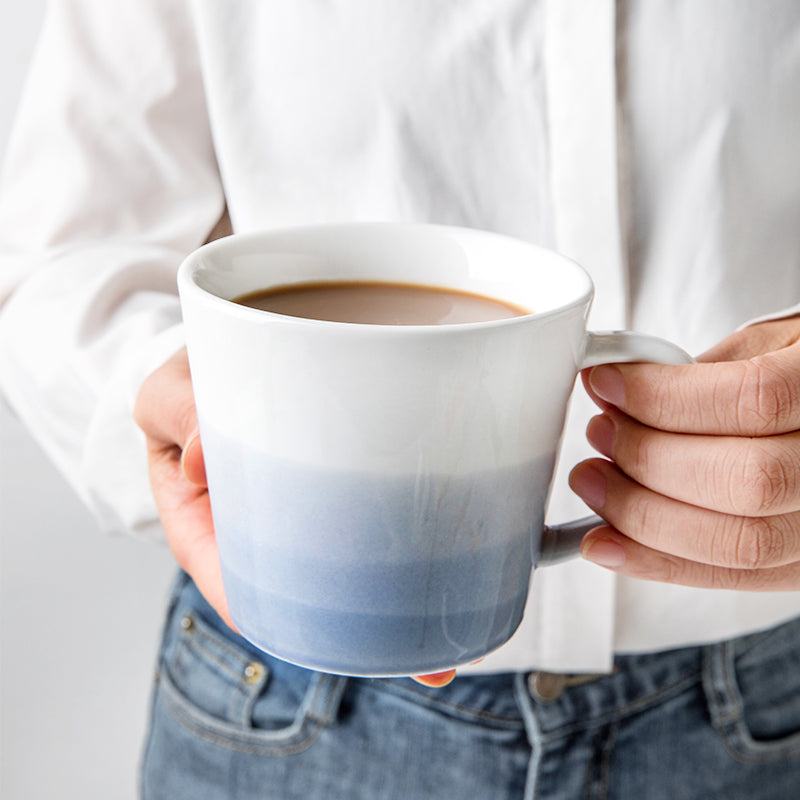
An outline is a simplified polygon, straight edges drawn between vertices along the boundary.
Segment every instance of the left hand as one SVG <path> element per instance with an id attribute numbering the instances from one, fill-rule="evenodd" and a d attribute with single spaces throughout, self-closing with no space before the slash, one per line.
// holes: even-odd
<path id="1" fill-rule="evenodd" d="M 149 474 L 154 498 L 163 526 L 168 544 L 177 562 L 193 579 L 198 589 L 209 603 L 232 629 L 236 630 L 229 613 L 223 586 L 221 569 L 206 483 L 205 468 L 187 354 L 185 348 L 169 359 L 146 378 L 141 386 L 134 409 L 134 419 L 146 436 Z"/>
<path id="2" fill-rule="evenodd" d="M 571 488 L 609 524 L 592 530 L 582 541 L 583 557 L 628 576 L 690 586 L 761 591 L 800 590 L 800 317 L 757 324 L 734 334 L 699 358 L 697 365 L 675 367 L 652 364 L 606 365 L 587 370 L 583 377 L 587 391 L 603 412 L 589 423 L 586 435 L 593 447 L 610 460 L 590 459 L 576 466 L 570 477 Z"/>

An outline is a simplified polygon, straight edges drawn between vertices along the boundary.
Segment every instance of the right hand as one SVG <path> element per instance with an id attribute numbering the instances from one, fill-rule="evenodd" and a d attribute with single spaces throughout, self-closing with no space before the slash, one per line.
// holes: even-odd
<path id="1" fill-rule="evenodd" d="M 207 490 L 204 462 L 187 354 L 184 348 L 148 376 L 140 388 L 134 411 L 134 419 L 146 435 L 149 475 L 153 494 L 170 549 L 178 563 L 192 578 L 203 596 L 232 629 L 236 630 L 230 616 L 223 587 L 219 557 Z"/>

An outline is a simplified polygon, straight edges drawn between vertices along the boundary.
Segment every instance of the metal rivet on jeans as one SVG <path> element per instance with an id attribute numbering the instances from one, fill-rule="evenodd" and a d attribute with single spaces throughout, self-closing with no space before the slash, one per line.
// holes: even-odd
<path id="1" fill-rule="evenodd" d="M 559 674 L 537 671 L 529 674 L 527 681 L 528 688 L 531 695 L 540 702 L 547 703 L 555 701 L 560 697 L 567 685 L 567 676 Z"/>
<path id="2" fill-rule="evenodd" d="M 264 677 L 266 669 L 264 665 L 258 662 L 249 662 L 244 669 L 244 675 L 245 681 L 252 684 L 260 682 Z"/>

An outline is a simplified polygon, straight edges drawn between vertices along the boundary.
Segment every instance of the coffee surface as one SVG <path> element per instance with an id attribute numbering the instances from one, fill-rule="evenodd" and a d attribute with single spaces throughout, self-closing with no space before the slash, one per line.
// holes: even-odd
<path id="1" fill-rule="evenodd" d="M 280 286 L 247 294 L 235 299 L 237 303 L 257 309 L 295 317 L 350 323 L 386 325 L 440 325 L 470 323 L 512 318 L 531 313 L 527 309 L 493 298 L 460 290 L 415 284 L 357 281 L 336 281 L 332 282 L 314 282 Z"/>

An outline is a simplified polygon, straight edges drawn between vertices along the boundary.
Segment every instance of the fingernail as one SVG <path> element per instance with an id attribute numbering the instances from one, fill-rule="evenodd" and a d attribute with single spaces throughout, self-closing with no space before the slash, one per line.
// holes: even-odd
<path id="1" fill-rule="evenodd" d="M 187 472 L 187 461 L 192 450 L 197 447 L 200 441 L 200 436 L 199 432 L 195 432 L 189 439 L 183 449 L 181 455 L 181 467 L 184 474 L 188 477 Z"/>
<path id="2" fill-rule="evenodd" d="M 624 385 L 622 376 L 618 369 L 610 365 L 601 365 L 592 369 L 589 374 L 589 383 L 594 392 L 605 401 L 620 408 L 624 408 Z"/>
<path id="3" fill-rule="evenodd" d="M 588 424 L 586 432 L 587 439 L 594 448 L 603 455 L 609 458 L 613 458 L 613 451 L 616 434 L 616 428 L 614 423 L 608 415 L 603 414 L 593 418 Z"/>
<path id="4" fill-rule="evenodd" d="M 606 487 L 606 479 L 604 474 L 591 464 L 583 463 L 574 468 L 569 478 L 570 487 L 577 494 L 593 509 L 601 509 L 605 503 Z"/>
<path id="5" fill-rule="evenodd" d="M 453 669 L 445 672 L 418 676 L 412 676 L 413 680 L 419 683 L 432 688 L 441 688 L 447 685 L 453 681 L 456 675 L 456 670 Z"/>
<path id="6" fill-rule="evenodd" d="M 584 559 L 601 566 L 615 569 L 620 567 L 625 563 L 626 557 L 624 548 L 615 542 L 607 539 L 591 539 L 582 547 L 581 554 Z"/>

